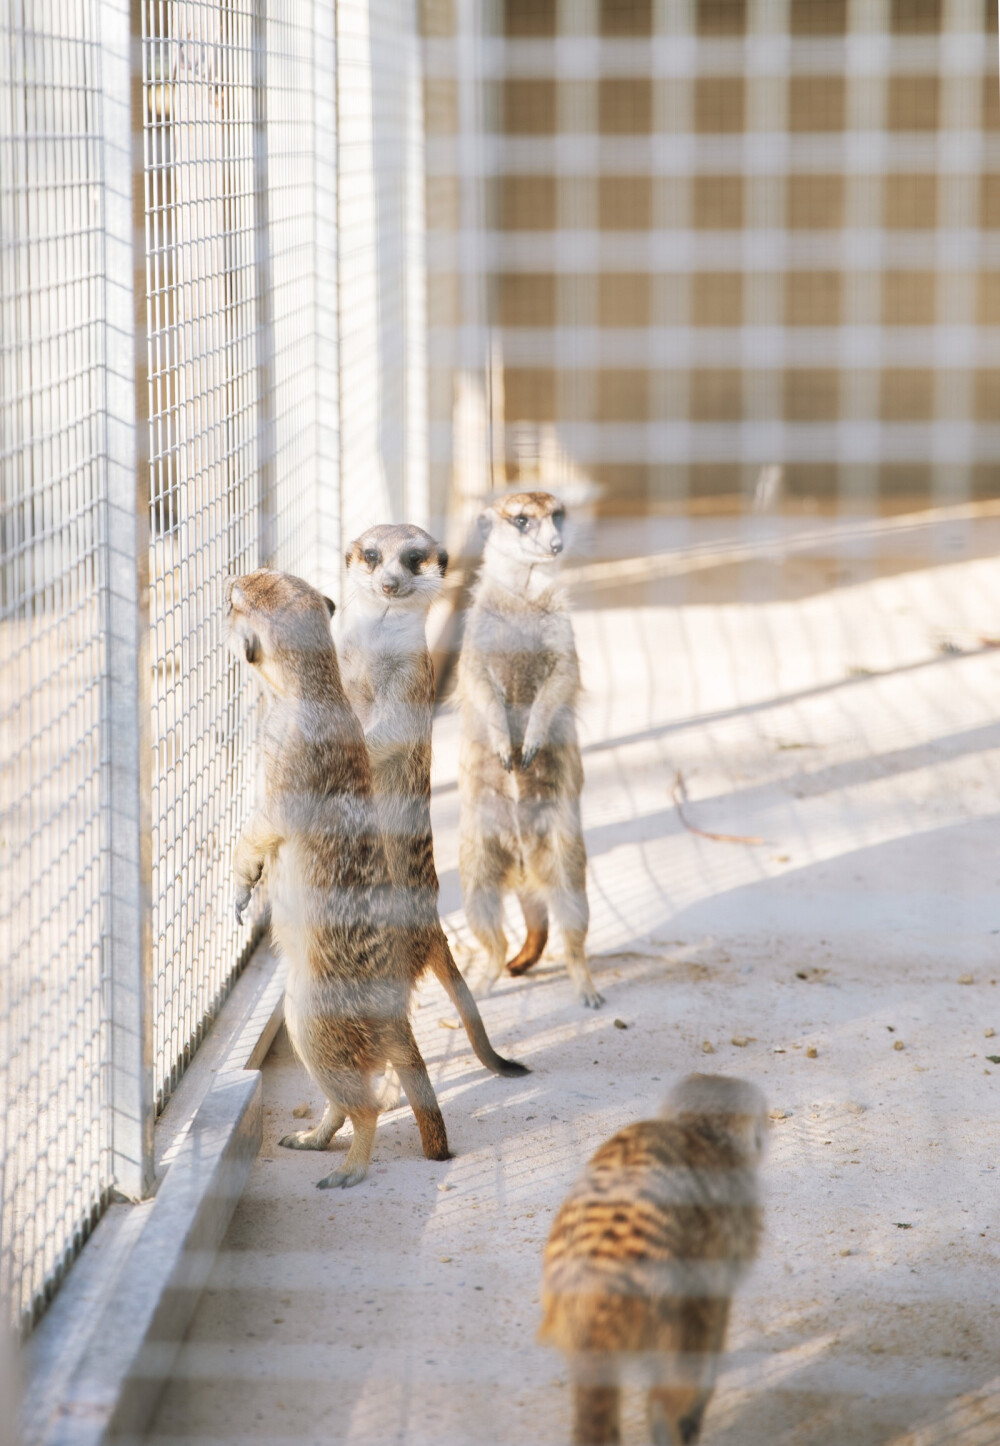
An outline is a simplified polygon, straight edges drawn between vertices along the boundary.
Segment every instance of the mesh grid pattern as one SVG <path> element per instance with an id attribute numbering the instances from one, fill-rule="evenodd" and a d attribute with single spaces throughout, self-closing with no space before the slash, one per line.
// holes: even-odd
<path id="1" fill-rule="evenodd" d="M 24 1326 L 30 1323 L 102 1208 L 112 1179 L 104 1081 L 107 1042 L 102 973 L 102 842 L 106 828 L 102 726 L 105 666 L 103 558 L 105 487 L 102 191 L 100 169 L 101 96 L 98 9 L 93 0 L 17 0 L 0 21 L 0 671 L 4 679 L 0 720 L 0 1103 L 0 1291 Z"/>
<path id="2" fill-rule="evenodd" d="M 499 482 L 534 475 L 546 439 L 607 491 L 614 504 L 745 492 L 763 464 L 783 463 L 791 493 L 866 502 L 897 493 L 948 502 L 996 492 L 998 368 L 996 198 L 1000 182 L 994 5 L 988 0 L 905 6 L 883 0 L 626 3 L 586 0 L 572 6 L 505 3 L 488 12 L 477 52 L 486 101 L 474 146 L 461 107 L 466 65 L 458 5 L 431 4 L 426 29 L 432 366 L 443 376 L 432 393 L 448 406 L 445 376 L 481 365 L 482 337 L 467 298 L 474 275 L 484 287 L 494 339 L 493 433 L 503 441 Z M 439 404 L 433 461 L 449 466 L 452 435 Z M 487 223 L 470 226 L 465 198 L 477 181 L 485 189 Z"/>
<path id="3" fill-rule="evenodd" d="M 166 6 L 154 2 L 144 6 L 144 72 L 149 102 L 145 138 L 151 517 L 151 621 L 153 636 L 154 1079 L 161 1107 L 198 1043 L 235 971 L 243 944 L 230 904 L 229 853 L 252 794 L 253 705 L 249 680 L 223 649 L 223 581 L 261 564 L 259 487 L 257 199 L 255 194 L 253 84 L 255 14 L 251 0 L 222 6 L 185 0 Z"/>

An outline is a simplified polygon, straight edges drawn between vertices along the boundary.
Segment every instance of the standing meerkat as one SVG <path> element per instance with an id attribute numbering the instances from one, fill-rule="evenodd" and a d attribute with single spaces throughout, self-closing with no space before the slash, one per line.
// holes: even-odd
<path id="1" fill-rule="evenodd" d="M 655 1446 L 676 1446 L 697 1441 L 719 1369 L 733 1290 L 757 1253 L 761 1224 L 756 1175 L 766 1136 L 766 1106 L 759 1089 L 744 1080 L 694 1074 L 673 1088 L 658 1119 L 632 1124 L 599 1147 L 556 1216 L 544 1254 L 542 1341 L 566 1353 L 574 1388 L 574 1443 L 578 1446 L 615 1446 L 619 1441 L 619 1395 L 627 1365 L 634 1365 L 646 1387 L 650 1436 Z"/>
<path id="2" fill-rule="evenodd" d="M 554 572 L 563 547 L 564 505 L 548 492 L 530 492 L 504 497 L 483 513 L 484 557 L 467 619 L 459 666 L 458 692 L 461 708 L 461 742 L 459 759 L 460 841 L 459 865 L 465 911 L 470 928 L 487 951 L 487 962 L 474 983 L 478 992 L 490 989 L 505 968 L 507 945 L 503 924 L 503 892 L 516 890 L 528 930 L 523 948 L 506 966 L 512 975 L 521 975 L 539 959 L 547 941 L 549 913 L 562 929 L 568 970 L 583 1004 L 594 1008 L 603 1002 L 592 981 L 584 952 L 589 916 L 586 888 L 586 853 L 579 810 L 583 773 L 574 717 L 581 680 L 571 620 Z"/>
<path id="3" fill-rule="evenodd" d="M 430 804 L 431 739 L 434 701 L 434 672 L 426 641 L 426 617 L 431 604 L 440 592 L 448 559 L 446 550 L 420 527 L 404 524 L 370 527 L 346 552 L 349 600 L 338 641 L 344 689 L 363 727 L 370 755 L 374 796 L 394 894 L 396 927 L 407 935 L 404 953 L 413 970 L 413 983 L 430 966 L 458 1011 L 476 1055 L 485 1066 L 500 1075 L 517 1076 L 529 1073 L 524 1065 L 500 1057 L 491 1046 L 472 993 L 455 964 L 438 913 L 439 884 L 434 862 Z"/>
<path id="4" fill-rule="evenodd" d="M 265 569 L 230 581 L 227 596 L 230 646 L 249 663 L 270 696 L 258 744 L 263 756 L 263 798 L 235 850 L 236 914 L 240 921 L 266 865 L 272 934 L 288 965 L 284 1017 L 292 1045 L 328 1102 L 318 1127 L 285 1137 L 280 1144 L 297 1149 L 325 1149 L 348 1116 L 355 1134 L 343 1166 L 318 1182 L 321 1188 L 355 1185 L 367 1174 L 378 1115 L 371 1079 L 391 1064 L 399 1075 L 418 1124 L 425 1154 L 440 1161 L 449 1158 L 445 1125 L 408 1017 L 413 971 L 389 919 L 390 883 L 372 792 L 368 753 L 361 727 L 344 693 L 329 624 L 334 606 L 299 578 Z"/>

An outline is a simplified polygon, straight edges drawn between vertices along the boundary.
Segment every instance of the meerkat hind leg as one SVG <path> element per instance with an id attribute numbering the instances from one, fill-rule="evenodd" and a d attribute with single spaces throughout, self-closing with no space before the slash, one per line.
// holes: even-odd
<path id="1" fill-rule="evenodd" d="M 548 914 L 544 899 L 538 895 L 527 891 L 519 890 L 518 897 L 524 917 L 527 931 L 525 941 L 516 957 L 509 961 L 506 966 L 509 973 L 515 977 L 527 972 L 540 958 L 546 945 L 548 936 Z"/>
<path id="2" fill-rule="evenodd" d="M 699 1441 L 704 1413 L 712 1391 L 694 1391 L 689 1388 L 654 1388 L 647 1393 L 647 1413 L 652 1446 L 688 1446 Z"/>
<path id="3" fill-rule="evenodd" d="M 403 1020 L 390 1044 L 392 1055 L 390 1062 L 396 1069 L 417 1122 L 425 1155 L 430 1159 L 443 1160 L 451 1158 L 443 1117 L 423 1059 L 408 1020 Z"/>
<path id="4" fill-rule="evenodd" d="M 582 1003 L 587 1007 L 598 1008 L 604 1001 L 603 996 L 596 989 L 586 960 L 585 943 L 589 919 L 585 888 L 585 883 L 582 879 L 573 888 L 561 883 L 550 893 L 549 904 L 553 917 L 563 933 L 567 969 Z"/>
<path id="5" fill-rule="evenodd" d="M 620 1441 L 619 1406 L 619 1389 L 617 1385 L 594 1386 L 579 1382 L 574 1386 L 574 1419 L 573 1440 L 574 1446 L 617 1446 Z"/>
<path id="6" fill-rule="evenodd" d="M 280 1139 L 279 1145 L 285 1148 L 303 1150 L 325 1150 L 329 1148 L 331 1140 L 344 1124 L 347 1116 L 344 1110 L 328 1101 L 322 1119 L 313 1129 L 295 1132 Z"/>
<path id="7" fill-rule="evenodd" d="M 373 1147 L 378 1117 L 378 1108 L 373 1104 L 369 1106 L 351 1108 L 348 1112 L 355 1132 L 344 1165 L 316 1183 L 319 1189 L 346 1188 L 360 1183 L 367 1175 Z"/>
<path id="8" fill-rule="evenodd" d="M 488 993 L 505 969 L 507 942 L 503 926 L 503 910 L 501 889 L 495 885 L 474 885 L 463 891 L 466 918 L 470 928 L 487 953 L 487 962 L 471 972 L 467 981 L 474 996 L 481 997 Z"/>

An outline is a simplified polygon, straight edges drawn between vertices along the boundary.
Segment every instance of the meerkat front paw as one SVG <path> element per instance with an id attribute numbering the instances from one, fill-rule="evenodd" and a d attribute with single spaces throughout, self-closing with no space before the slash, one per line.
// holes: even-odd
<path id="1" fill-rule="evenodd" d="M 249 906 L 252 896 L 252 886 L 245 885 L 237 891 L 235 902 L 235 915 L 237 924 L 242 926 L 244 914 Z"/>
<path id="2" fill-rule="evenodd" d="M 346 1165 L 342 1168 L 333 1172 L 316 1183 L 318 1189 L 348 1188 L 357 1184 L 364 1180 L 367 1174 L 367 1167 L 363 1165 L 358 1165 L 351 1167 Z"/>
<path id="3" fill-rule="evenodd" d="M 522 770 L 525 771 L 531 767 L 542 747 L 541 742 L 530 742 L 526 739 L 522 749 L 520 764 Z"/>
<path id="4" fill-rule="evenodd" d="M 579 991 L 579 995 L 581 1002 L 585 1007 L 592 1008 L 600 1008 L 605 1002 L 604 998 L 596 989 L 592 983 L 581 987 Z"/>
<path id="5" fill-rule="evenodd" d="M 503 769 L 507 772 L 511 772 L 514 767 L 514 757 L 510 742 L 499 743 L 496 747 L 496 754 Z"/>

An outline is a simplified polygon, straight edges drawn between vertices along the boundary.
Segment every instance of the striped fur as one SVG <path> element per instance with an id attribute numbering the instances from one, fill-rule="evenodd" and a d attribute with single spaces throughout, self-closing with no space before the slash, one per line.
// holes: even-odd
<path id="1" fill-rule="evenodd" d="M 411 524 L 373 526 L 352 544 L 346 553 L 350 594 L 340 641 L 345 689 L 364 729 L 371 760 L 374 796 L 393 889 L 394 922 L 413 983 L 430 967 L 456 1007 L 477 1057 L 488 1068 L 503 1076 L 527 1074 L 525 1066 L 499 1056 L 490 1043 L 475 1000 L 455 963 L 438 914 L 439 884 L 434 861 L 430 807 L 431 739 L 435 690 L 433 668 L 426 641 L 426 612 L 439 592 L 448 554 L 429 534 Z M 394 1103 L 398 1093 L 389 1089 L 382 1103 Z"/>
<path id="2" fill-rule="evenodd" d="M 668 1099 L 662 1117 L 628 1126 L 599 1147 L 556 1216 L 544 1254 L 543 1319 L 538 1338 L 566 1353 L 576 1389 L 574 1442 L 597 1446 L 618 1441 L 618 1388 L 626 1368 L 635 1368 L 646 1387 L 651 1436 L 655 1443 L 695 1442 L 713 1388 L 724 1340 L 732 1291 L 757 1252 L 761 1221 L 755 1178 L 766 1126 L 764 1101 L 754 1085 L 717 1076 L 694 1076 L 682 1081 Z"/>
<path id="3" fill-rule="evenodd" d="M 372 792 L 369 759 L 362 730 L 344 694 L 329 624 L 331 606 L 303 580 L 266 569 L 233 580 L 228 595 L 230 646 L 250 664 L 270 695 L 258 744 L 263 756 L 263 798 L 236 848 L 237 916 L 240 920 L 266 867 L 273 938 L 288 964 L 284 1018 L 293 1047 L 328 1100 L 325 1115 L 317 1128 L 288 1136 L 280 1142 L 289 1148 L 324 1149 L 349 1115 L 355 1136 L 343 1167 L 318 1182 L 324 1188 L 357 1184 L 368 1171 L 378 1111 L 370 1079 L 390 1065 L 399 1073 L 418 1123 L 426 1156 L 439 1160 L 449 1158 L 445 1125 L 408 1018 L 412 979 L 392 928 L 390 879 Z"/>

